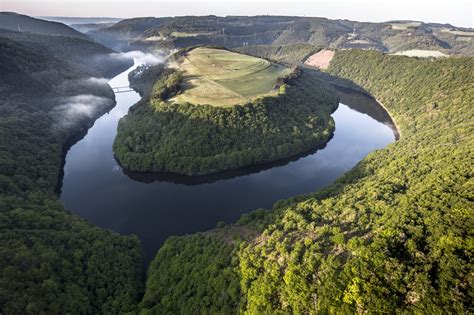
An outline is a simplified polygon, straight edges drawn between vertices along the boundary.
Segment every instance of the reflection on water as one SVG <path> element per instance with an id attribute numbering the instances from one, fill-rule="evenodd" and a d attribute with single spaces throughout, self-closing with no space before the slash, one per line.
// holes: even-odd
<path id="1" fill-rule="evenodd" d="M 395 139 L 398 140 L 399 138 L 399 132 L 396 127 L 390 116 L 384 108 L 377 103 L 375 99 L 369 96 L 359 92 L 340 86 L 335 86 L 340 98 L 340 102 L 347 105 L 348 107 L 361 113 L 366 114 L 377 121 L 386 125 L 391 129 L 394 134 Z"/>
<path id="2" fill-rule="evenodd" d="M 284 166 L 301 158 L 315 153 L 316 152 L 325 148 L 326 144 L 320 146 L 293 156 L 276 161 L 247 166 L 237 169 L 229 170 L 202 176 L 191 176 L 169 173 L 154 173 L 134 172 L 129 170 L 123 169 L 122 170 L 130 179 L 146 183 L 151 183 L 155 181 L 160 181 L 169 182 L 177 184 L 190 185 L 198 185 L 207 183 L 211 183 L 222 180 L 226 180 L 242 176 L 254 174 L 273 168 Z"/>
<path id="3" fill-rule="evenodd" d="M 85 137 L 71 148 L 66 157 L 61 200 L 69 210 L 97 225 L 124 234 L 137 234 L 142 242 L 145 259 L 148 263 L 167 237 L 212 229 L 218 221 L 233 222 L 242 214 L 257 208 L 270 208 L 277 200 L 317 190 L 329 184 L 352 167 L 371 151 L 382 148 L 395 140 L 388 115 L 370 99 L 360 94 L 343 93 L 342 103 L 332 116 L 337 124 L 333 139 L 323 148 L 281 161 L 213 175 L 195 178 L 162 174 L 140 174 L 124 172 L 113 156 L 112 145 L 115 137 L 118 120 L 127 113 L 129 107 L 139 100 L 138 94 L 133 93 L 116 94 L 117 106 L 107 114 L 98 119 Z M 112 79 L 110 85 L 115 86 L 128 85 L 126 72 Z"/>

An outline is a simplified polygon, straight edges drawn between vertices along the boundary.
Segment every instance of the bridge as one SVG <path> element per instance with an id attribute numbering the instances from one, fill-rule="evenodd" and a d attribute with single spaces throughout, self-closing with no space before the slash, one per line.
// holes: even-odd
<path id="1" fill-rule="evenodd" d="M 134 90 L 129 86 L 122 86 L 118 87 L 112 87 L 113 92 L 116 93 L 120 93 L 133 92 Z"/>

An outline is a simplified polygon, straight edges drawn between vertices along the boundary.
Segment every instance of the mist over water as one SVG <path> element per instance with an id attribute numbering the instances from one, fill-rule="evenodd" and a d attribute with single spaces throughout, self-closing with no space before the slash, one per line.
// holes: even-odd
<path id="1" fill-rule="evenodd" d="M 153 65 L 164 62 L 166 58 L 166 54 L 165 54 L 160 51 L 157 52 L 153 54 L 151 53 L 147 53 L 140 51 L 131 51 L 127 52 L 115 53 L 110 54 L 111 57 L 119 59 L 134 59 L 136 65 L 137 64 L 146 64 Z"/>
<path id="2" fill-rule="evenodd" d="M 114 96 L 108 84 L 109 79 L 97 77 L 90 77 L 88 78 L 69 80 L 64 81 L 56 87 L 58 94 L 70 96 L 52 98 L 48 101 L 55 105 L 51 112 L 52 117 L 56 122 L 55 127 L 62 129 L 68 129 L 88 122 L 93 118 L 105 112 L 114 105 Z"/>
<path id="3" fill-rule="evenodd" d="M 234 222 L 243 214 L 258 208 L 270 208 L 277 200 L 315 191 L 329 184 L 351 168 L 373 150 L 379 149 L 394 141 L 394 134 L 376 104 L 368 98 L 364 104 L 360 98 L 351 106 L 349 98 L 343 98 L 347 105 L 341 104 L 333 115 L 336 125 L 334 136 L 325 148 L 302 157 L 290 159 L 261 167 L 254 167 L 248 172 L 218 176 L 208 181 L 194 182 L 167 176 L 142 177 L 135 174 L 126 175 L 116 161 L 112 149 L 118 122 L 140 98 L 136 92 L 116 94 L 117 105 L 114 109 L 97 120 L 86 136 L 70 149 L 66 157 L 61 198 L 67 209 L 88 220 L 95 225 L 125 234 L 136 234 L 141 239 L 145 260 L 148 264 L 167 237 L 203 231 L 214 228 L 219 221 Z M 128 86 L 127 76 L 130 69 L 109 81 L 111 86 Z M 359 108 L 360 112 L 352 108 Z"/>
<path id="4" fill-rule="evenodd" d="M 109 98 L 93 95 L 82 94 L 80 95 L 73 96 L 63 99 L 63 103 L 55 108 L 54 113 L 59 125 L 63 127 L 71 127 L 87 118 L 91 118 L 98 113 L 105 110 L 113 104 L 113 100 Z"/>

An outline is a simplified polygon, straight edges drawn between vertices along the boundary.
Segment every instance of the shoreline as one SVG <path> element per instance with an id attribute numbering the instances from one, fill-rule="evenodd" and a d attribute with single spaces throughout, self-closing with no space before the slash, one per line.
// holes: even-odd
<path id="1" fill-rule="evenodd" d="M 395 136 L 395 140 L 397 141 L 401 139 L 402 138 L 402 134 L 400 126 L 397 123 L 393 116 L 385 105 L 378 99 L 374 97 L 375 101 L 386 111 L 390 118 L 397 132 L 397 133 Z"/>

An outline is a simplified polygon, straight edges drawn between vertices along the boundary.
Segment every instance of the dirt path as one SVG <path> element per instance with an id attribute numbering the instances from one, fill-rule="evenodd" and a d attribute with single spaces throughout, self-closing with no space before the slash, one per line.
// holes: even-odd
<path id="1" fill-rule="evenodd" d="M 310 56 L 304 63 L 306 65 L 322 69 L 327 69 L 330 63 L 330 62 L 334 56 L 335 52 L 331 50 L 324 49 Z"/>

